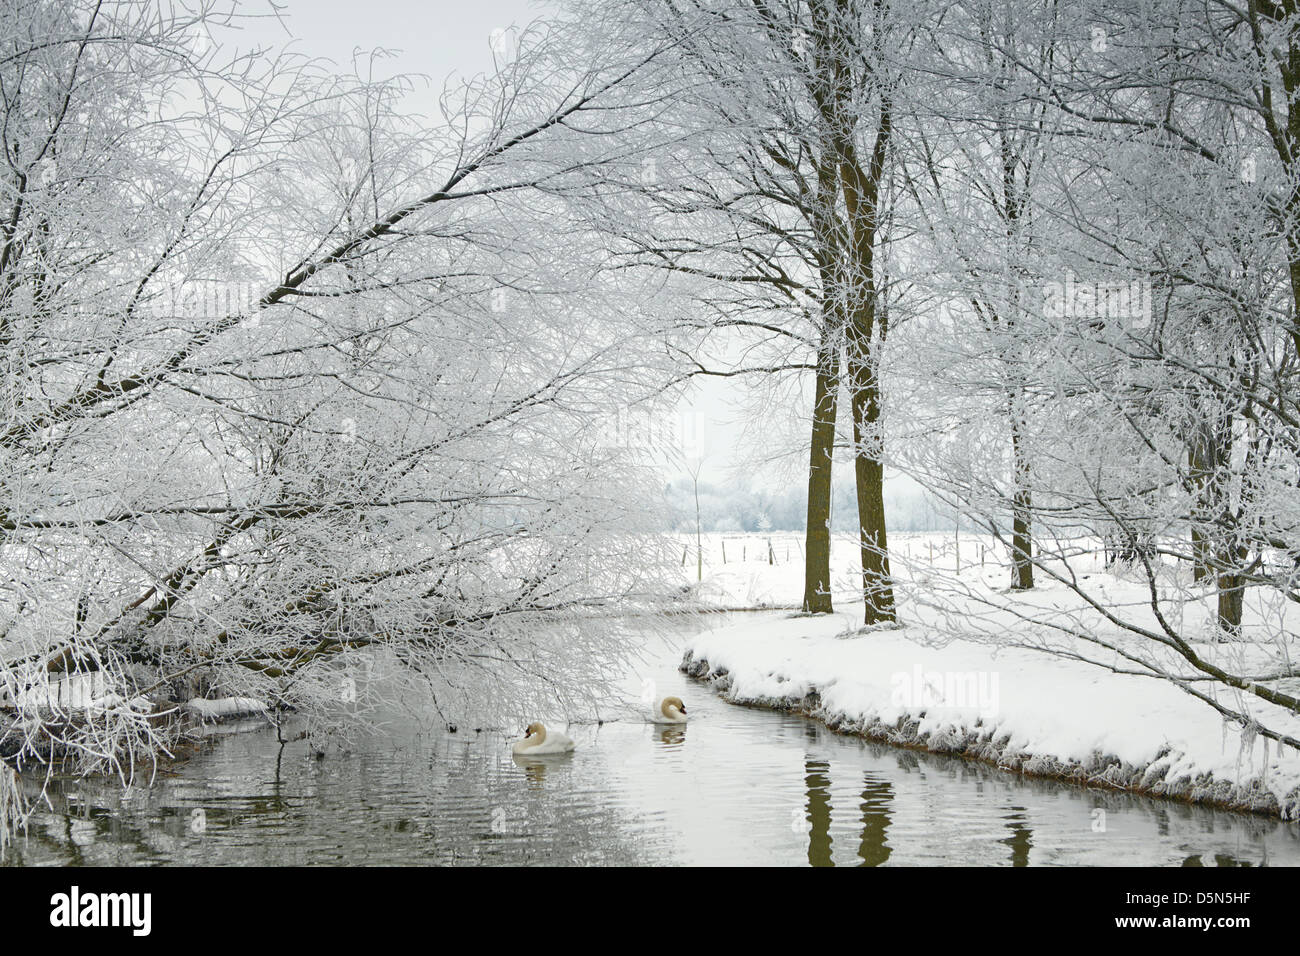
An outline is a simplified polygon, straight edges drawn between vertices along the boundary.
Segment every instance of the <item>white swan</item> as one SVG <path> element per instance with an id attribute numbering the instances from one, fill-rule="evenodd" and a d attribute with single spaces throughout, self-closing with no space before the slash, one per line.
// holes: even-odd
<path id="1" fill-rule="evenodd" d="M 687 722 L 686 707 L 680 697 L 670 696 L 662 699 L 656 711 L 652 716 L 652 722 L 667 724 L 682 724 Z"/>
<path id="2" fill-rule="evenodd" d="M 524 739 L 515 743 L 511 752 L 517 756 L 524 756 L 566 753 L 574 750 L 575 746 L 573 741 L 562 733 L 549 734 L 542 723 L 536 721 L 527 727 Z"/>

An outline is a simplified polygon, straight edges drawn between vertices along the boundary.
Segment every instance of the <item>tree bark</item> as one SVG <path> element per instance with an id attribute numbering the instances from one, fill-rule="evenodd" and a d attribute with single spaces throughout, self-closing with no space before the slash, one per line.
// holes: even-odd
<path id="1" fill-rule="evenodd" d="M 887 544 L 883 490 L 883 436 L 878 427 L 883 397 L 879 379 L 880 351 L 887 333 L 887 314 L 879 306 L 874 252 L 878 226 L 880 188 L 884 173 L 886 152 L 891 132 L 891 100 L 883 94 L 870 159 L 864 169 L 852 140 L 845 139 L 837 145 L 841 161 L 841 179 L 850 238 L 850 280 L 846 287 L 848 306 L 846 367 L 853 418 L 854 453 L 865 609 L 864 620 L 867 625 L 896 621 Z"/>
<path id="2" fill-rule="evenodd" d="M 1194 425 L 1188 447 L 1189 477 L 1195 491 L 1190 522 L 1190 534 L 1194 581 L 1200 583 L 1211 577 L 1212 533 L 1207 531 L 1210 481 L 1213 472 L 1212 435 L 1207 423 L 1202 419 Z"/>
<path id="3" fill-rule="evenodd" d="M 1234 635 L 1239 634 L 1242 627 L 1245 586 L 1244 577 L 1235 570 L 1235 565 L 1246 557 L 1244 549 L 1239 549 L 1233 553 L 1237 560 L 1233 562 L 1234 569 L 1221 572 L 1217 578 L 1217 616 L 1219 629 L 1226 634 Z"/>
<path id="4" fill-rule="evenodd" d="M 1011 413 L 1011 429 L 1015 486 L 1013 496 L 1012 547 L 1012 578 L 1011 589 L 1016 590 L 1028 590 L 1034 588 L 1032 556 L 1032 498 L 1029 486 L 1029 475 L 1030 465 L 1024 445 L 1023 424 L 1020 411 L 1013 399 Z"/>
<path id="5" fill-rule="evenodd" d="M 826 335 L 820 343 L 816 376 L 809 464 L 805 559 L 805 586 L 802 608 L 807 613 L 831 613 L 833 609 L 830 588 L 830 552 L 831 548 L 830 517 L 832 486 L 832 467 L 839 382 L 839 356 L 834 336 Z"/>
<path id="6" fill-rule="evenodd" d="M 883 441 L 878 428 L 881 405 L 881 392 L 869 348 L 850 346 L 857 357 L 849 362 L 855 453 L 854 457 L 865 612 L 864 623 L 868 625 L 896 620 L 888 551 L 883 490 Z M 851 334 L 850 341 L 858 337 Z"/>

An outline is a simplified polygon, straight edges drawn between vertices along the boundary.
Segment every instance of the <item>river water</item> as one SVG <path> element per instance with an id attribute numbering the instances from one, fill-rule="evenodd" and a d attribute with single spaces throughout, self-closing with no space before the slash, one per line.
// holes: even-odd
<path id="1" fill-rule="evenodd" d="M 5 864 L 188 864 L 211 865 L 483 864 L 1048 865 L 1300 865 L 1300 827 L 1272 820 L 1024 778 L 965 760 L 902 750 L 832 733 L 810 719 L 727 704 L 676 670 L 684 639 L 713 620 L 682 625 L 675 634 L 654 638 L 645 663 L 627 676 L 629 693 L 651 680 L 658 694 L 677 694 L 687 701 L 691 723 L 681 729 L 628 720 L 568 728 L 578 747 L 573 754 L 516 762 L 504 734 L 421 732 L 401 725 L 317 757 L 303 741 L 281 747 L 271 729 L 222 735 L 172 775 L 127 794 L 97 781 L 58 780 L 52 790 L 53 810 L 38 813 L 7 854 Z"/>

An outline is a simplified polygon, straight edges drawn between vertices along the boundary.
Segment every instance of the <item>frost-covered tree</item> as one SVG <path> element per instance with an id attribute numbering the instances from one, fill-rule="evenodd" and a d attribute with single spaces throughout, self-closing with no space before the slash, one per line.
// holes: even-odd
<path id="1" fill-rule="evenodd" d="M 638 46 L 591 46 L 564 21 L 525 34 L 518 55 L 493 74 L 447 90 L 435 125 L 402 115 L 397 87 L 338 76 L 273 52 L 228 53 L 210 36 L 229 18 L 206 6 L 160 14 L 155 4 L 22 1 L 0 10 L 0 101 L 6 134 L 0 180 L 0 317 L 5 359 L 0 451 L 4 581 L 0 607 L 0 747 L 19 761 L 54 751 L 127 775 L 165 744 L 169 704 L 192 695 L 259 698 L 274 711 L 330 723 L 364 714 L 365 674 L 422 687 L 442 712 L 498 718 L 548 707 L 571 714 L 600 700 L 626 648 L 610 609 L 657 595 L 653 474 L 605 432 L 610 411 L 658 392 L 668 378 L 666 340 L 631 280 L 607 270 L 606 250 L 569 205 L 596 165 L 617 160 L 627 78 L 654 59 Z"/>
<path id="2" fill-rule="evenodd" d="M 1296 216 L 1294 35 L 1289 12 L 1269 5 L 1170 3 L 1051 5 L 1021 31 L 1044 37 L 1053 23 L 1077 27 L 1056 32 L 1050 71 L 1035 51 L 1011 42 L 997 46 L 1012 71 L 1001 87 L 1024 109 L 1042 109 L 1050 139 L 1049 159 L 1029 200 L 1041 251 L 1030 260 L 1041 281 L 1014 337 L 1037 409 L 1032 430 L 1032 518 L 1038 529 L 1032 561 L 1038 579 L 1072 592 L 1074 600 L 1034 606 L 961 584 L 950 610 L 985 603 L 991 616 L 965 614 L 949 631 L 1007 636 L 1048 651 L 1175 683 L 1254 735 L 1296 745 L 1295 635 L 1296 457 Z M 951 458 L 954 495 L 996 532 L 1014 493 L 1003 461 L 990 460 L 977 431 Z M 1080 570 L 1102 541 L 1128 565 L 1120 581 Z M 956 403 L 980 392 L 959 387 L 947 396 Z M 1034 626 L 1007 628 L 1013 618 Z M 977 222 L 975 236 L 993 234 Z"/>
<path id="3" fill-rule="evenodd" d="M 810 402 L 804 605 L 811 612 L 830 611 L 830 516 L 832 468 L 842 394 L 851 410 L 846 427 L 856 469 L 866 617 L 872 622 L 890 620 L 894 614 L 884 514 L 882 408 L 879 362 L 888 326 L 882 263 L 884 190 L 896 91 L 918 13 L 886 3 L 851 0 L 737 0 L 725 3 L 611 0 L 601 6 L 643 32 L 672 44 L 669 56 L 678 67 L 676 107 L 659 118 L 662 134 L 644 145 L 648 176 L 635 186 L 645 199 L 645 215 L 622 225 L 619 237 L 638 260 L 692 281 L 701 327 L 715 351 L 694 353 L 695 375 L 765 376 L 763 420 L 792 401 Z M 810 397 L 789 387 L 813 372 Z"/>
<path id="4" fill-rule="evenodd" d="M 1061 25 L 1050 4 L 1029 12 L 1024 5 L 980 0 L 954 5 L 926 57 L 924 86 L 930 106 L 916 124 L 910 163 L 901 170 L 923 242 L 909 248 L 910 267 L 938 306 L 917 318 L 898 350 L 901 379 L 915 399 L 913 433 L 919 428 L 930 433 L 930 440 L 902 443 L 900 457 L 937 486 L 959 484 L 972 462 L 951 463 L 934 440 L 941 435 L 959 436 L 948 451 L 968 447 L 975 433 L 992 449 L 1006 449 L 1006 456 L 991 455 L 984 490 L 999 489 L 998 499 L 981 504 L 989 512 L 1003 511 L 1009 518 L 1012 588 L 1032 588 L 1032 431 L 1043 402 L 1034 355 L 1035 321 L 1045 280 L 1041 258 L 1046 226 L 1035 219 L 1042 202 L 1043 180 L 1051 177 L 1054 116 L 1040 94 L 1051 84 Z M 960 496 L 975 492 L 969 485 L 952 489 Z M 962 399 L 939 393 L 956 388 Z M 1004 420 L 1002 437 L 991 424 Z"/>

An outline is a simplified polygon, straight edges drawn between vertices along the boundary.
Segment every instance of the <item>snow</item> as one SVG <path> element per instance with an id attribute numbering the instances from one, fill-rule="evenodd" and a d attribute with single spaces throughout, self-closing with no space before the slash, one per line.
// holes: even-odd
<path id="1" fill-rule="evenodd" d="M 1300 755 L 1235 724 L 1227 724 L 1216 710 L 1168 681 L 1107 670 L 1097 648 L 1085 648 L 1086 660 L 1070 660 L 1014 643 L 1046 645 L 1030 623 L 1012 614 L 992 612 L 979 600 L 984 579 L 1003 572 L 974 566 L 962 575 L 971 590 L 965 607 L 960 589 L 948 588 L 941 608 L 920 572 L 900 574 L 900 627 L 862 629 L 862 605 L 837 600 L 835 615 L 806 616 L 773 610 L 691 639 L 682 668 L 712 680 L 729 701 L 799 709 L 842 730 L 936 751 L 965 753 L 1015 770 L 1300 818 Z M 1047 584 L 1019 598 L 1026 616 L 1084 613 L 1080 600 L 1064 587 Z M 792 561 L 782 579 L 779 568 L 750 571 L 766 581 L 765 595 L 799 598 L 802 568 Z M 745 582 L 736 569 L 719 570 L 697 592 L 725 595 L 728 602 L 745 603 Z M 1260 699 L 1247 702 L 1260 722 L 1300 737 L 1300 718 Z M 1142 585 L 1107 576 L 1099 584 L 1118 605 L 1142 606 Z"/>
<path id="2" fill-rule="evenodd" d="M 221 720 L 265 712 L 270 709 L 265 702 L 256 698 L 238 696 L 212 699 L 193 698 L 184 705 L 185 710 L 205 720 Z"/>
<path id="3" fill-rule="evenodd" d="M 62 676 L 52 676 L 48 682 L 35 683 L 14 694 L 0 693 L 0 706 L 24 712 L 50 710 L 60 713 L 109 713 L 140 714 L 151 713 L 155 707 L 155 702 L 146 696 L 127 697 L 111 686 L 103 671 L 90 671 Z M 182 706 L 185 711 L 207 722 L 265 713 L 269 708 L 265 701 L 250 697 L 235 696 L 210 699 L 193 698 Z"/>
<path id="4" fill-rule="evenodd" d="M 11 703 L 16 709 L 27 712 L 47 709 L 59 712 L 83 711 L 96 712 L 127 712 L 144 713 L 152 711 L 154 704 L 149 698 L 142 696 L 128 698 L 109 689 L 103 671 L 91 671 L 54 678 L 23 689 L 14 694 L 2 694 L 4 704 Z"/>
<path id="5" fill-rule="evenodd" d="M 708 533 L 702 534 L 703 580 L 697 580 L 695 534 L 676 534 L 676 544 L 684 556 L 679 567 L 682 582 L 699 602 L 714 609 L 798 608 L 802 601 L 804 581 L 803 533 L 783 531 L 767 533 Z M 987 535 L 916 532 L 891 535 L 891 558 L 895 572 L 909 575 L 912 570 L 932 568 L 951 572 L 960 567 L 964 572 L 980 566 L 991 571 L 1005 563 L 1004 548 Z M 855 536 L 843 533 L 832 534 L 831 591 L 835 601 L 860 599 L 860 554 Z"/>

